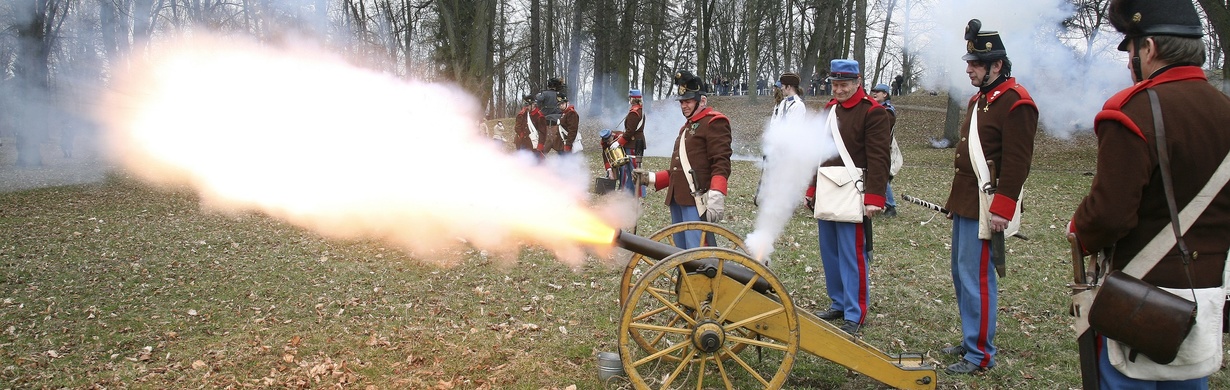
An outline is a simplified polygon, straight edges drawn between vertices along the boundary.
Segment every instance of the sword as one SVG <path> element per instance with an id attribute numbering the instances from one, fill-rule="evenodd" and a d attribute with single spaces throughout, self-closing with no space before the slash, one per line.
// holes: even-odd
<path id="1" fill-rule="evenodd" d="M 948 214 L 949 210 L 939 205 L 920 198 L 904 194 L 902 194 L 901 199 L 905 201 L 919 205 L 942 214 Z M 1027 241 L 1028 241 L 1030 237 L 1019 231 L 1012 236 Z"/>
<path id="2" fill-rule="evenodd" d="M 1082 383 L 1082 389 L 1087 390 L 1099 389 L 1098 357 L 1095 332 L 1090 328 L 1079 334 L 1077 340 L 1079 355 L 1079 360 Z M 1067 237 L 1071 244 L 1071 251 L 1074 283 L 1069 285 L 1074 296 L 1087 291 L 1093 288 L 1084 263 L 1083 249 L 1076 235 L 1072 233 L 1068 233 Z M 1088 307 L 1082 307 L 1081 310 L 1088 310 Z M 1073 312 L 1074 315 L 1080 316 L 1082 314 Z M 1073 305 L 1075 311 L 1077 305 Z"/>
<path id="3" fill-rule="evenodd" d="M 1004 233 L 1001 231 L 997 232 L 992 232 L 990 243 L 990 247 L 992 254 L 991 260 L 998 276 L 1002 277 L 1006 276 L 1006 253 L 1004 239 Z M 997 186 L 991 183 L 997 183 L 997 175 L 996 166 L 994 160 L 987 160 L 987 164 L 990 172 L 990 179 L 983 191 L 989 194 L 993 194 Z"/>

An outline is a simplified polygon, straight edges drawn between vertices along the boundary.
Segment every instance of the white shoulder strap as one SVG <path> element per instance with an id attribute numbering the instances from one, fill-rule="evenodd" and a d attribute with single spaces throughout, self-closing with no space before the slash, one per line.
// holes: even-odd
<path id="1" fill-rule="evenodd" d="M 968 131 L 968 154 L 976 176 L 980 191 L 991 187 L 990 183 L 992 179 L 989 170 L 981 143 L 979 129 L 977 104 L 976 102 L 971 112 L 970 125 Z"/>
<path id="2" fill-rule="evenodd" d="M 861 180 L 861 176 L 858 172 L 856 166 L 852 160 L 839 130 L 836 115 L 836 109 L 830 108 L 827 120 L 827 124 L 832 133 L 835 144 L 846 168 L 851 178 L 855 180 Z"/>

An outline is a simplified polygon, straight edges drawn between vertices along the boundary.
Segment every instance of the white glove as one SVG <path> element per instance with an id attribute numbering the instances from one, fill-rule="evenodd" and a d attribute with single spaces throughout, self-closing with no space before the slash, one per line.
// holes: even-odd
<path id="1" fill-rule="evenodd" d="M 644 184 L 651 185 L 655 183 L 655 179 L 656 173 L 648 171 L 644 169 L 638 168 L 633 170 L 633 174 L 636 181 Z"/>
<path id="2" fill-rule="evenodd" d="M 709 222 L 714 222 L 714 223 L 722 221 L 724 212 L 724 203 L 725 195 L 719 191 L 715 190 L 709 190 L 706 195 L 707 199 L 707 210 L 704 218 Z"/>
<path id="3" fill-rule="evenodd" d="M 612 141 L 610 147 L 609 145 L 609 149 L 614 150 L 618 149 L 622 146 L 621 145 L 618 141 L 618 139 L 616 139 Z"/>

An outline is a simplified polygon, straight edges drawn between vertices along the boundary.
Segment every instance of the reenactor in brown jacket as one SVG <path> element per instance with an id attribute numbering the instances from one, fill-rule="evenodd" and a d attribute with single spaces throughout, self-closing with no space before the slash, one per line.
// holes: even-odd
<path id="1" fill-rule="evenodd" d="M 673 223 L 696 221 L 720 222 L 723 216 L 728 179 L 731 173 L 732 137 L 730 121 L 726 116 L 708 106 L 701 79 L 687 71 L 679 71 L 675 76 L 681 110 L 686 120 L 676 140 L 668 170 L 649 172 L 642 169 L 635 170 L 638 180 L 654 186 L 656 190 L 667 189 L 665 204 L 669 206 Z M 692 230 L 675 234 L 674 241 L 680 248 L 686 249 L 713 244 L 700 242 L 700 230 Z"/>
<path id="2" fill-rule="evenodd" d="M 863 186 L 863 216 L 861 224 L 817 219 L 821 263 L 825 273 L 826 292 L 831 300 L 830 308 L 816 313 L 817 317 L 835 322 L 845 333 L 856 334 L 866 320 L 870 303 L 869 267 L 871 260 L 871 217 L 882 211 L 885 204 L 885 191 L 889 176 L 889 159 L 892 134 L 892 118 L 885 109 L 866 93 L 862 86 L 861 70 L 857 61 L 845 59 L 831 60 L 829 77 L 833 90 L 833 98 L 826 105 L 826 115 L 836 115 L 837 131 L 843 142 L 837 147 L 846 149 L 855 169 L 863 169 L 862 183 L 855 184 Z M 845 166 L 844 157 L 834 156 L 822 162 L 820 166 Z M 818 200 L 814 184 L 808 191 L 808 205 L 828 201 L 822 198 Z M 829 127 L 824 131 L 833 132 Z"/>
<path id="3" fill-rule="evenodd" d="M 514 141 L 515 150 L 531 150 L 535 149 L 534 140 L 538 136 L 536 128 L 531 129 L 531 125 L 536 126 L 538 125 L 532 116 L 533 108 L 533 95 L 523 95 L 523 106 L 516 115 L 514 129 L 515 134 Z"/>
<path id="4" fill-rule="evenodd" d="M 961 322 L 962 338 L 959 343 L 942 348 L 941 352 L 959 357 L 959 361 L 945 369 L 950 374 L 971 374 L 988 370 L 996 365 L 994 337 L 996 332 L 998 305 L 998 276 L 1004 265 L 1003 237 L 1013 219 L 1019 220 L 1018 202 L 1031 165 L 1039 111 L 1028 93 L 1011 75 L 1011 64 L 998 32 L 981 30 L 981 22 L 975 18 L 968 23 L 965 34 L 967 53 L 961 58 L 967 62 L 966 72 L 973 86 L 980 90 L 969 99 L 967 112 L 960 127 L 961 137 L 955 149 L 955 172 L 946 206 L 953 221 L 952 240 L 952 275 Z"/>
<path id="5" fill-rule="evenodd" d="M 579 116 L 574 106 L 570 105 L 566 95 L 560 95 L 560 100 L 559 107 L 562 113 L 560 121 L 560 129 L 563 145 L 562 143 L 564 153 L 571 153 L 575 142 L 579 134 Z"/>
<path id="6" fill-rule="evenodd" d="M 1102 253 L 1109 258 L 1109 270 L 1123 270 L 1157 236 L 1176 241 L 1160 162 L 1154 110 L 1156 104 L 1160 114 L 1176 210 L 1183 210 L 1207 184 L 1230 152 L 1230 134 L 1225 129 L 1230 120 L 1230 99 L 1210 84 L 1203 69 L 1206 54 L 1201 19 L 1191 0 L 1113 0 L 1109 6 L 1109 22 L 1125 36 L 1117 49 L 1130 53 L 1130 71 L 1136 84 L 1113 95 L 1095 117 L 1094 128 L 1098 141 L 1096 172 L 1089 193 L 1078 206 L 1070 226 L 1086 253 Z M 1223 187 L 1211 187 L 1212 202 L 1194 219 L 1178 221 L 1192 226 L 1181 235 L 1187 254 L 1177 244 L 1157 250 L 1160 260 L 1140 279 L 1155 286 L 1187 290 L 1223 286 L 1227 250 L 1230 246 L 1230 192 Z M 1102 388 L 1163 388 L 1162 381 L 1130 378 L 1117 370 L 1108 360 L 1107 339 L 1100 336 L 1097 343 L 1098 377 Z M 1174 380 L 1165 381 L 1164 388 L 1187 389 L 1208 389 L 1210 372 L 1187 371 Z M 1210 311 L 1225 302 L 1197 306 L 1199 311 Z M 1149 91 L 1156 93 L 1156 101 L 1150 97 Z M 1221 323 L 1203 324 L 1220 327 Z"/>

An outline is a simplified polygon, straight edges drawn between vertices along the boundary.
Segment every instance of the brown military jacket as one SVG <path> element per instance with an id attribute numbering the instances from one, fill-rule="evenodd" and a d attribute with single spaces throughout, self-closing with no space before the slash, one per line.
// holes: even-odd
<path id="1" fill-rule="evenodd" d="M 642 107 L 641 105 L 635 105 L 630 108 L 624 120 L 624 129 L 620 134 L 620 142 L 623 147 L 630 149 L 634 147 L 636 140 L 643 139 L 644 135 L 644 129 Z"/>
<path id="2" fill-rule="evenodd" d="M 836 111 L 839 131 L 852 161 L 857 167 L 866 169 L 864 180 L 864 204 L 884 207 L 886 202 L 885 195 L 888 181 L 892 134 L 892 119 L 889 113 L 860 87 L 851 98 L 843 102 L 832 99 L 825 107 Z M 841 156 L 837 155 L 821 163 L 821 166 L 844 166 Z"/>
<path id="3" fill-rule="evenodd" d="M 1190 202 L 1210 178 L 1230 149 L 1230 133 L 1225 130 L 1230 120 L 1230 99 L 1209 84 L 1201 68 L 1194 66 L 1180 66 L 1167 69 L 1145 81 L 1122 91 L 1107 101 L 1095 120 L 1095 131 L 1098 138 L 1097 170 L 1089 193 L 1082 201 L 1073 217 L 1072 228 L 1087 251 L 1094 252 L 1113 247 L 1112 269 L 1121 269 L 1151 240 L 1161 231 L 1171 234 L 1170 217 L 1157 159 L 1154 127 L 1150 99 L 1144 89 L 1152 89 L 1157 92 L 1163 117 L 1175 199 L 1179 211 Z M 1184 236 L 1185 245 L 1198 254 L 1190 267 L 1194 288 L 1221 286 L 1226 251 L 1230 246 L 1230 190 L 1222 189 Z M 1189 287 L 1177 248 L 1172 250 L 1145 276 L 1144 281 L 1163 287 L 1184 288 Z"/>
<path id="4" fill-rule="evenodd" d="M 514 141 L 515 148 L 519 150 L 526 149 L 532 149 L 536 146 L 532 144 L 530 136 L 530 130 L 529 126 L 530 120 L 530 107 L 523 107 L 516 115 L 514 129 L 515 134 Z"/>
<path id="5" fill-rule="evenodd" d="M 547 139 L 545 131 L 547 126 L 547 121 L 540 109 L 535 108 L 531 111 L 530 118 L 537 133 L 538 144 L 536 146 L 540 151 L 544 149 Z"/>
<path id="6" fill-rule="evenodd" d="M 709 107 L 700 110 L 690 117 L 681 129 L 676 140 L 668 171 L 658 172 L 655 177 L 655 187 L 659 190 L 667 188 L 665 203 L 669 205 L 672 200 L 677 204 L 685 206 L 695 206 L 696 202 L 691 193 L 679 153 L 679 142 L 684 139 L 690 164 L 695 173 L 696 186 L 702 191 L 717 190 L 724 194 L 727 194 L 727 180 L 731 174 L 732 136 L 729 118 Z"/>
<path id="7" fill-rule="evenodd" d="M 570 105 L 565 109 L 563 110 L 561 119 L 560 120 L 560 127 L 566 134 L 564 141 L 565 146 L 570 149 L 572 148 L 578 133 L 579 125 L 579 116 L 574 107 Z"/>
<path id="8" fill-rule="evenodd" d="M 1025 88 L 1009 77 L 988 91 L 981 91 L 973 96 L 970 100 L 965 117 L 960 126 L 961 137 L 956 147 L 954 162 L 955 172 L 946 206 L 954 214 L 973 219 L 979 218 L 979 187 L 973 166 L 970 161 L 968 139 L 971 116 L 977 113 L 979 125 L 978 131 L 985 158 L 994 162 L 993 184 L 997 183 L 997 188 L 990 208 L 991 212 L 1009 220 L 1015 216 L 1016 204 L 1030 170 L 1038 119 L 1038 110 Z"/>

